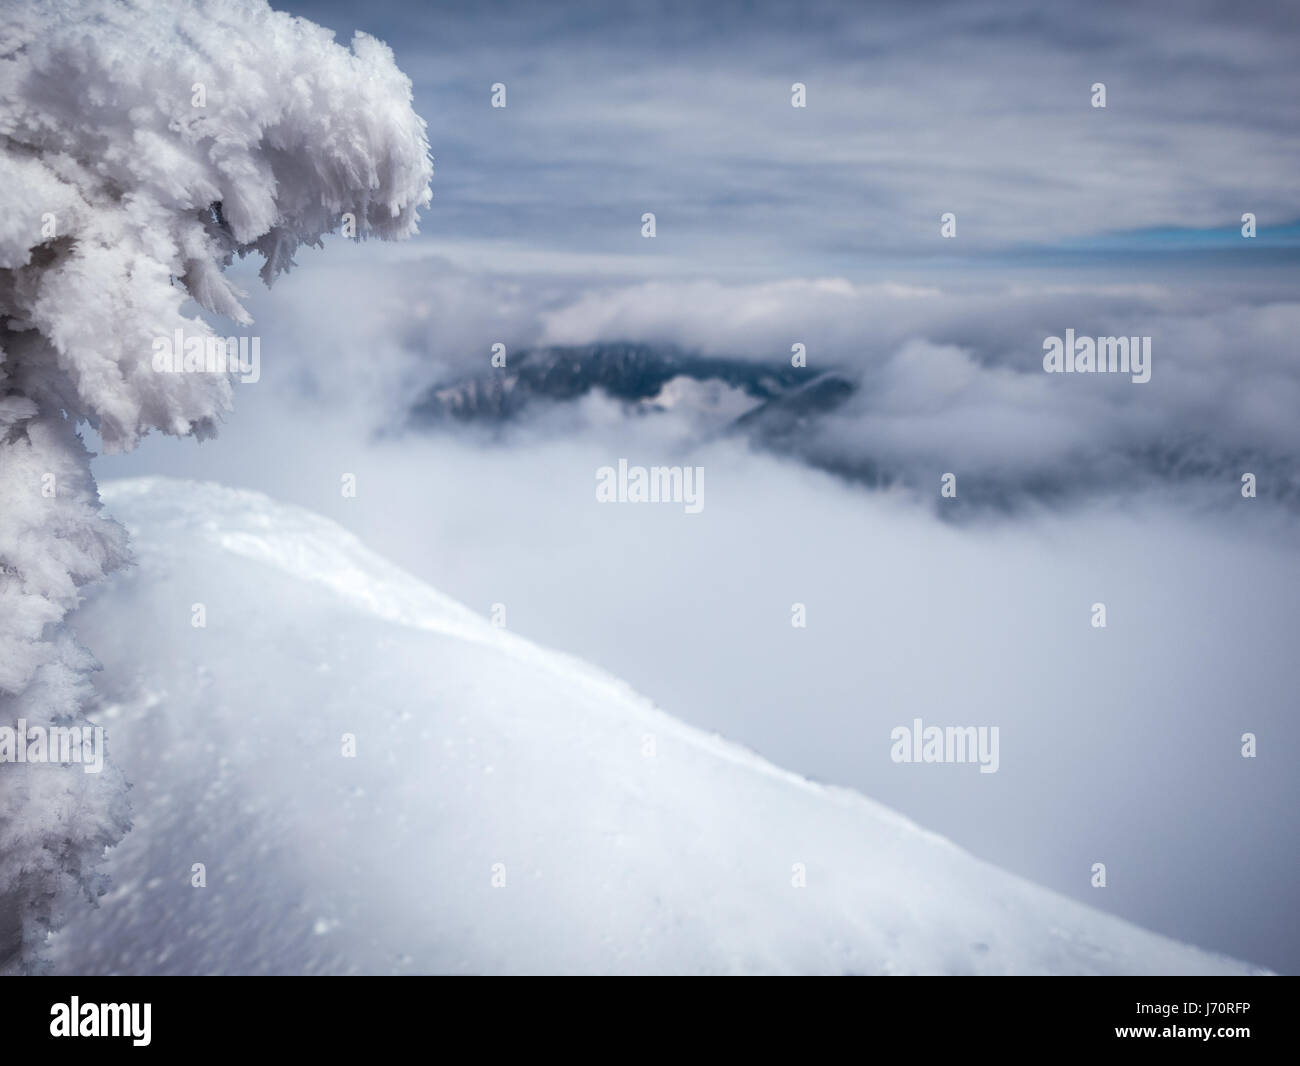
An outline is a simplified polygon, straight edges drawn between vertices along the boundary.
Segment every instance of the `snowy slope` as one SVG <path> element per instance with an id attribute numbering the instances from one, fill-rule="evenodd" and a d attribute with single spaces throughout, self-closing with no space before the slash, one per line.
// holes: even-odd
<path id="1" fill-rule="evenodd" d="M 202 973 L 349 972 L 1248 973 L 1252 968 L 1149 933 L 1002 873 L 856 793 L 808 783 L 733 745 L 680 724 L 618 682 L 583 664 L 516 638 L 387 564 L 332 522 L 253 493 L 161 478 L 112 483 L 102 491 L 109 508 L 131 531 L 140 566 L 99 593 L 73 620 L 81 637 L 100 656 L 110 754 L 133 782 L 134 829 L 109 860 L 113 891 L 54 938 L 50 952 L 56 972 Z M 192 863 L 206 865 L 207 887 L 191 887 Z M 343 733 L 356 735 L 356 758 L 341 756 Z M 194 603 L 206 605 L 206 628 L 190 625 Z M 806 867 L 807 888 L 791 885 L 796 863 Z"/>

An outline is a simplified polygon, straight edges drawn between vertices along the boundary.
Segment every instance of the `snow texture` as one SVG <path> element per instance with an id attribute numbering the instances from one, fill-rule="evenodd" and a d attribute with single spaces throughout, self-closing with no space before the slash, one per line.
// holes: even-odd
<path id="1" fill-rule="evenodd" d="M 75 619 L 103 657 L 101 720 L 113 739 L 112 753 L 133 781 L 134 829 L 108 860 L 115 887 L 96 910 L 79 914 L 52 942 L 53 966 L 64 973 L 499 973 L 1246 974 L 1254 968 L 1157 936 L 997 870 L 857 793 L 808 782 L 740 747 L 681 724 L 597 669 L 501 630 L 376 556 L 330 521 L 253 492 L 152 477 L 108 484 L 104 498 L 130 528 L 140 565 L 99 591 Z M 189 606 L 205 603 L 207 627 L 190 627 Z M 204 863 L 206 887 L 193 886 L 195 863 Z M 355 738 L 355 757 L 343 755 L 345 733 Z"/>
<path id="2" fill-rule="evenodd" d="M 76 725 L 91 659 L 60 623 L 84 587 L 126 562 L 124 532 L 101 514 L 78 424 L 92 424 L 110 452 L 130 448 L 148 431 L 210 436 L 232 400 L 227 374 L 155 370 L 155 341 L 213 337 L 201 309 L 247 327 L 252 321 L 223 271 L 236 255 L 260 254 L 266 284 L 291 267 L 295 250 L 346 223 L 349 234 L 395 240 L 415 232 L 417 210 L 429 200 L 430 161 L 424 123 L 412 112 L 410 86 L 385 45 L 361 33 L 344 49 L 323 28 L 272 10 L 261 0 L 205 0 L 183 4 L 66 0 L 7 2 L 0 25 L 0 724 Z M 43 938 L 77 896 L 100 891 L 93 865 L 127 827 L 122 782 L 115 772 L 92 778 L 74 767 L 34 767 L 0 763 L 0 969 L 31 969 Z"/>

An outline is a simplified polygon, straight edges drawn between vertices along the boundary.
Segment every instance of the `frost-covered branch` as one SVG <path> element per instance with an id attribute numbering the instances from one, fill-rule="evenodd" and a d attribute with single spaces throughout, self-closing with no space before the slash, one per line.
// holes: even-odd
<path id="1" fill-rule="evenodd" d="M 400 239 L 414 234 L 432 174 L 424 123 L 412 110 L 410 85 L 386 45 L 361 33 L 344 49 L 326 29 L 270 9 L 262 0 L 207 0 L 190 4 L 66 0 L 8 3 L 0 30 L 0 729 L 80 725 L 93 661 L 63 626 L 82 589 L 128 560 L 124 532 L 101 512 L 78 424 L 92 425 L 109 452 L 132 448 L 147 431 L 208 437 L 232 401 L 226 374 L 157 372 L 152 359 L 158 338 L 212 336 L 193 304 L 244 326 L 252 321 L 224 270 L 238 256 L 259 252 L 267 285 L 292 266 L 296 249 L 340 228 L 358 238 Z M 97 776 L 76 765 L 17 764 L 5 757 L 0 732 L 0 970 L 27 968 L 67 907 L 96 892 L 95 865 L 129 825 L 124 782 L 111 765 Z"/>

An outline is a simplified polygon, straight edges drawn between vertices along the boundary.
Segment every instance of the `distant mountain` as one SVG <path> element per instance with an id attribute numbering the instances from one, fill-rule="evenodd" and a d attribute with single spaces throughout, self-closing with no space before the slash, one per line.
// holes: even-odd
<path id="1" fill-rule="evenodd" d="M 1049 466 L 1033 462 L 997 465 L 957 454 L 936 460 L 923 438 L 906 447 L 893 439 L 890 452 L 881 455 L 846 432 L 849 400 L 870 394 L 871 382 L 838 369 L 814 370 L 777 363 L 695 354 L 671 346 L 612 342 L 536 348 L 511 355 L 508 368 L 491 369 L 445 381 L 427 390 L 411 405 L 406 428 L 420 431 L 474 424 L 501 431 L 549 406 L 570 403 L 597 391 L 624 404 L 630 418 L 670 411 L 687 415 L 700 440 L 733 435 L 867 487 L 922 486 L 938 500 L 939 476 L 946 470 L 960 470 L 963 488 L 958 498 L 944 501 L 941 511 L 948 518 L 985 510 L 1012 511 L 1027 504 L 1062 504 L 1071 499 L 1120 491 L 1173 490 L 1213 507 L 1238 498 L 1242 472 L 1255 473 L 1258 496 L 1300 511 L 1300 475 L 1291 456 L 1264 449 L 1229 449 L 1210 435 L 1185 432 L 1172 437 L 1160 423 L 1133 422 L 1131 438 L 1098 441 L 1098 449 Z M 868 408 L 855 416 L 864 424 L 872 417 L 889 418 L 889 411 Z"/>
<path id="2" fill-rule="evenodd" d="M 599 343 L 582 346 L 538 348 L 512 356 L 508 368 L 494 369 L 439 384 L 423 394 L 410 408 L 409 426 L 419 431 L 456 424 L 475 424 L 503 428 L 548 405 L 572 402 L 596 391 L 623 403 L 630 417 L 671 411 L 689 418 L 701 439 L 727 435 L 742 435 L 756 445 L 791 452 L 814 464 L 855 478 L 860 471 L 827 463 L 810 446 L 812 425 L 839 408 L 858 390 L 855 381 L 835 370 L 821 371 L 736 358 L 701 356 L 672 347 L 630 343 Z"/>
<path id="3" fill-rule="evenodd" d="M 673 347 L 628 343 L 600 343 L 582 346 L 538 348 L 511 355 L 508 368 L 485 369 L 482 373 L 443 383 L 427 391 L 411 408 L 411 424 L 421 426 L 451 418 L 462 421 L 507 421 L 540 402 L 570 402 L 598 389 L 610 397 L 635 406 L 654 407 L 656 400 L 673 381 L 713 382 L 747 397 L 755 404 L 766 404 L 798 391 L 809 382 L 810 371 L 790 366 L 763 364 L 751 360 L 693 355 Z"/>

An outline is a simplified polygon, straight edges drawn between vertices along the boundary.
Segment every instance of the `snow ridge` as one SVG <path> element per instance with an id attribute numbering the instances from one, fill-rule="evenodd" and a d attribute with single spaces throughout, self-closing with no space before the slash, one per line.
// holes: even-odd
<path id="1" fill-rule="evenodd" d="M 738 746 L 679 723 L 598 670 L 502 631 L 376 556 L 330 521 L 250 492 L 152 477 L 104 486 L 106 500 L 130 529 L 140 565 L 87 605 L 75 620 L 105 659 L 100 713 L 114 757 L 134 783 L 135 828 L 109 860 L 115 888 L 97 910 L 73 921 L 53 942 L 55 967 L 63 972 L 340 973 L 1253 973 L 1252 967 L 1157 936 L 1001 872 L 855 792 L 806 782 Z M 188 624 L 194 602 L 205 604 L 206 628 Z"/>

